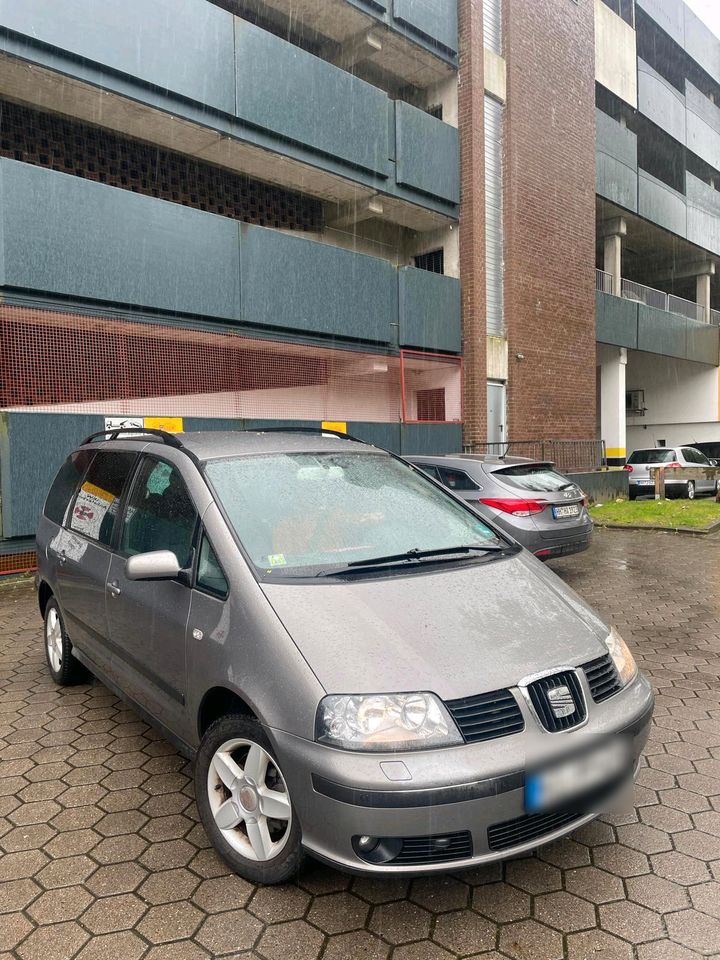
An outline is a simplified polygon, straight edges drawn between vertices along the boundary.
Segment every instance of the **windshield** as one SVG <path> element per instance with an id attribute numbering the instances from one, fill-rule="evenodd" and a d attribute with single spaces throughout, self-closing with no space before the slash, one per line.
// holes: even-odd
<path id="1" fill-rule="evenodd" d="M 510 486 L 529 491 L 552 492 L 568 488 L 574 485 L 568 478 L 556 472 L 548 464 L 532 464 L 512 467 L 495 472 L 499 479 Z"/>
<path id="2" fill-rule="evenodd" d="M 263 455 L 208 462 L 206 473 L 238 537 L 255 566 L 264 574 L 307 576 L 334 567 L 412 551 L 439 550 L 447 547 L 501 545 L 502 541 L 480 520 L 411 468 L 385 454 L 345 453 L 321 454 L 304 453 Z"/>
<path id="3" fill-rule="evenodd" d="M 628 464 L 668 463 L 676 459 L 674 449 L 659 449 L 655 449 L 637 450 L 632 453 L 628 460 Z"/>

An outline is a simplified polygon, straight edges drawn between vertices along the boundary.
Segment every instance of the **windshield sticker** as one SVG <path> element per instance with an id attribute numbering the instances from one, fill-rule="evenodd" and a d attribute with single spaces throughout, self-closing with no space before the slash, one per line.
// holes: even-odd
<path id="1" fill-rule="evenodd" d="M 268 562 L 270 566 L 286 565 L 286 560 L 284 554 L 280 553 L 278 554 L 268 555 Z"/>

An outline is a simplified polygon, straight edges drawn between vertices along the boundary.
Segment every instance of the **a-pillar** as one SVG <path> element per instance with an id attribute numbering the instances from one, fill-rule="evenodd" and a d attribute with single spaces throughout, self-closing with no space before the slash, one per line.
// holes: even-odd
<path id="1" fill-rule="evenodd" d="M 607 462 L 609 466 L 623 466 L 626 460 L 626 375 L 627 353 L 625 348 L 604 346 L 600 370 L 601 437 L 605 442 Z"/>
<path id="2" fill-rule="evenodd" d="M 604 246 L 604 271 L 612 276 L 613 288 L 611 292 L 617 296 L 621 296 L 622 260 L 622 242 L 627 233 L 627 226 L 625 218 L 619 217 L 605 222 L 603 226 Z"/>

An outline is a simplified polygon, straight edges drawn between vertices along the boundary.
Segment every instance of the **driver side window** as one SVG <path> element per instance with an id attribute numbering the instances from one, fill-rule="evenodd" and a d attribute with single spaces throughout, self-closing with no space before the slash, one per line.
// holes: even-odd
<path id="1" fill-rule="evenodd" d="M 123 520 L 120 545 L 121 552 L 130 555 L 160 550 L 169 550 L 173 552 L 182 568 L 188 567 L 192 559 L 192 545 L 197 518 L 197 514 L 184 482 L 178 470 L 167 462 L 146 457 L 135 478 Z"/>

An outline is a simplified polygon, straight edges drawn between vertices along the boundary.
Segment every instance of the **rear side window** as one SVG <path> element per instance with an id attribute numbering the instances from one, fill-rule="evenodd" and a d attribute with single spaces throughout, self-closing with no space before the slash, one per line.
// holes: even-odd
<path id="1" fill-rule="evenodd" d="M 442 482 L 440 476 L 436 467 L 429 464 L 425 464 L 419 463 L 415 464 L 420 470 L 428 476 L 437 481 Z"/>
<path id="2" fill-rule="evenodd" d="M 167 462 L 147 457 L 142 464 L 136 476 L 124 516 L 120 545 L 121 552 L 131 555 L 161 550 L 171 550 L 176 556 L 179 564 L 183 569 L 190 565 L 192 558 L 192 548 L 197 515 L 184 481 L 178 470 Z"/>
<path id="3" fill-rule="evenodd" d="M 686 460 L 690 463 L 707 466 L 708 462 L 705 456 L 698 450 L 691 448 L 683 448 L 683 452 Z"/>
<path id="4" fill-rule="evenodd" d="M 552 492 L 568 488 L 573 485 L 569 479 L 546 465 L 519 465 L 497 471 L 492 474 L 502 482 L 512 487 L 527 491 Z"/>
<path id="5" fill-rule="evenodd" d="M 228 583 L 214 551 L 206 535 L 203 535 L 200 547 L 196 579 L 196 587 L 216 596 L 224 598 L 228 592 Z"/>
<path id="6" fill-rule="evenodd" d="M 628 460 L 629 464 L 668 463 L 673 462 L 676 458 L 674 449 L 665 449 L 656 448 L 652 449 L 637 450 L 632 453 Z"/>
<path id="7" fill-rule="evenodd" d="M 136 458 L 135 453 L 125 452 L 98 452 L 95 456 L 75 499 L 69 526 L 73 530 L 104 545 L 111 545 L 114 525 L 123 490 Z"/>
<path id="8" fill-rule="evenodd" d="M 68 457 L 58 472 L 48 494 L 43 511 L 46 517 L 59 525 L 63 524 L 68 505 L 73 498 L 77 488 L 96 451 L 82 450 L 75 452 Z"/>
<path id="9" fill-rule="evenodd" d="M 477 483 L 474 482 L 468 474 L 463 471 L 459 470 L 450 469 L 442 467 L 437 468 L 441 480 L 444 485 L 453 490 L 462 491 L 471 491 L 480 489 Z"/>

